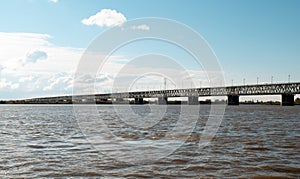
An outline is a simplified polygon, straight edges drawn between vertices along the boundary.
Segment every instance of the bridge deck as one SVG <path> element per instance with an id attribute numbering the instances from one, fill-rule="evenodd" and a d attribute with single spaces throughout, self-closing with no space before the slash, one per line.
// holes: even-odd
<path id="1" fill-rule="evenodd" d="M 39 98 L 29 99 L 29 101 L 55 101 L 61 100 L 59 101 L 65 100 L 72 101 L 72 99 L 85 99 L 89 100 L 100 99 L 123 98 L 146 98 L 169 97 L 174 97 L 203 96 L 220 96 L 239 95 L 237 96 L 244 95 L 268 95 L 291 94 L 300 94 L 300 83 L 283 83 L 279 84 L 269 84 L 255 85 L 233 86 L 224 87 L 204 88 L 178 89 L 168 90 L 156 90 L 148 91 L 126 92 L 106 94 L 83 95 L 67 96 L 61 96 L 55 97 Z"/>

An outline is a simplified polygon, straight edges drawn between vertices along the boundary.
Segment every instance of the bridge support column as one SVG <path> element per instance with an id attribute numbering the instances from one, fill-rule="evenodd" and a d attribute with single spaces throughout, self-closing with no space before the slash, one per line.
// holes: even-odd
<path id="1" fill-rule="evenodd" d="M 294 95 L 292 94 L 282 94 L 282 101 L 281 105 L 284 106 L 293 106 L 294 104 Z"/>
<path id="2" fill-rule="evenodd" d="M 124 99 L 122 98 L 115 98 L 115 102 L 116 104 L 120 104 L 124 103 Z"/>
<path id="3" fill-rule="evenodd" d="M 143 98 L 135 98 L 134 104 L 143 104 L 144 103 Z"/>
<path id="4" fill-rule="evenodd" d="M 239 105 L 239 96 L 237 95 L 228 95 L 228 100 L 227 104 L 230 105 Z"/>
<path id="5" fill-rule="evenodd" d="M 188 99 L 188 105 L 199 105 L 199 103 L 198 96 L 189 96 Z"/>
<path id="6" fill-rule="evenodd" d="M 166 105 L 168 102 L 167 97 L 158 97 L 158 104 L 161 105 Z"/>

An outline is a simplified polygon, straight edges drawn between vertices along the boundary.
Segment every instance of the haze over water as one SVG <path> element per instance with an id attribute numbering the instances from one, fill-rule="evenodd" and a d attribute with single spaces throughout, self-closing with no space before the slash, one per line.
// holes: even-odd
<path id="1" fill-rule="evenodd" d="M 9 177 L 13 178 L 18 177 L 24 178 L 35 177 L 120 177 L 144 178 L 163 177 L 169 178 L 228 177 L 254 177 L 265 176 L 295 178 L 300 177 L 300 123 L 299 119 L 300 113 L 299 106 L 288 107 L 251 105 L 228 106 L 220 127 L 214 139 L 207 147 L 200 149 L 198 143 L 205 123 L 209 114 L 210 106 L 201 104 L 200 116 L 194 131 L 186 142 L 172 154 L 153 163 L 146 163 L 135 165 L 117 161 L 119 159 L 112 159 L 102 154 L 93 147 L 83 135 L 78 125 L 71 105 L 2 105 L 0 109 L 0 144 L 0 177 L 5 178 Z M 131 141 L 139 141 L 147 139 L 158 140 L 165 131 L 169 130 L 180 114 L 180 106 L 169 106 L 166 115 L 160 122 L 147 132 L 124 126 L 120 124 L 112 106 L 99 105 L 97 107 L 100 117 L 105 118 L 105 123 L 114 134 Z M 134 109 L 144 113 L 148 106 L 144 105 Z M 96 120 L 87 113 L 86 118 L 90 120 Z M 139 152 L 136 156 L 144 154 Z M 116 147 L 110 150 L 118 150 Z"/>

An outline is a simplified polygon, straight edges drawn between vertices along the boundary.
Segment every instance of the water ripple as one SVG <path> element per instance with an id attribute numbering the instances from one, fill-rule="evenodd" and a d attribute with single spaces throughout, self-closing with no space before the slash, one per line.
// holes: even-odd
<path id="1" fill-rule="evenodd" d="M 247 106 L 227 107 L 226 113 L 218 132 L 212 143 L 203 149 L 198 148 L 198 142 L 201 138 L 203 127 L 209 114 L 210 106 L 201 106 L 200 116 L 194 131 L 183 145 L 172 154 L 154 163 L 146 163 L 139 165 L 133 165 L 126 163 L 122 163 L 102 154 L 92 146 L 81 132 L 74 115 L 72 106 L 68 106 L 9 105 L 0 107 L 0 156 L 0 178 L 11 178 L 53 177 L 62 178 L 76 177 L 141 178 L 188 178 L 209 177 L 218 178 L 222 177 L 261 178 L 295 178 L 300 177 L 300 111 L 298 106 L 291 107 L 271 106 Z M 116 115 L 112 106 L 99 106 L 99 113 L 108 127 L 115 135 L 132 142 L 147 140 L 158 140 L 164 137 L 166 133 L 172 129 L 180 114 L 178 107 L 172 106 L 165 117 L 153 127 L 145 129 L 131 127 L 123 123 Z M 119 151 L 122 149 L 111 148 L 107 150 Z M 144 106 L 139 106 L 135 110 L 142 110 Z M 185 137 L 178 135 L 173 138 L 178 139 Z M 91 119 L 87 112 L 87 118 Z M 142 152 L 135 155 L 143 155 Z M 155 117 L 155 113 L 150 115 Z"/>

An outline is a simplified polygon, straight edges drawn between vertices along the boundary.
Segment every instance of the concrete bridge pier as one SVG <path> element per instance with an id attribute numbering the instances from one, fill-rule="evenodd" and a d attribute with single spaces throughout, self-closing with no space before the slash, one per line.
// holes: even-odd
<path id="1" fill-rule="evenodd" d="M 134 103 L 135 104 L 143 104 L 144 103 L 143 98 L 135 98 Z"/>
<path id="2" fill-rule="evenodd" d="M 227 100 L 228 105 L 239 105 L 239 96 L 237 95 L 228 95 L 228 102 Z"/>
<path id="3" fill-rule="evenodd" d="M 282 94 L 282 100 L 281 105 L 284 106 L 293 106 L 294 104 L 294 95 L 292 94 Z"/>
<path id="4" fill-rule="evenodd" d="M 115 102 L 113 103 L 120 104 L 124 103 L 124 99 L 122 98 L 115 98 Z"/>
<path id="5" fill-rule="evenodd" d="M 188 99 L 188 105 L 199 105 L 199 101 L 198 96 L 189 96 Z"/>
<path id="6" fill-rule="evenodd" d="M 167 97 L 158 97 L 158 104 L 161 105 L 166 105 L 168 102 Z"/>

